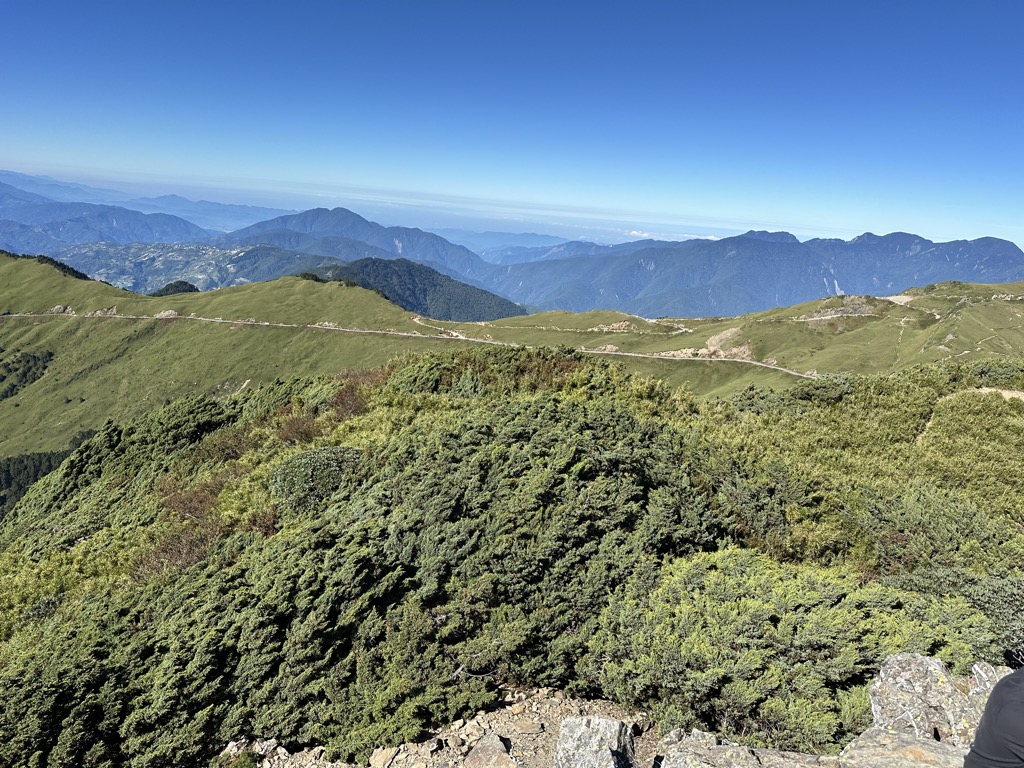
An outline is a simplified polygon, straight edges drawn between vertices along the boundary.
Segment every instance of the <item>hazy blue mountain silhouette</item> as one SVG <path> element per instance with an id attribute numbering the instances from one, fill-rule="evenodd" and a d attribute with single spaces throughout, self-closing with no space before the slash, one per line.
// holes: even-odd
<path id="1" fill-rule="evenodd" d="M 386 227 L 366 219 L 345 208 L 318 208 L 261 222 L 226 235 L 219 239 L 218 243 L 245 244 L 264 243 L 294 250 L 351 260 L 354 241 L 372 246 L 381 252 L 376 254 L 364 253 L 357 257 L 404 258 L 431 266 L 449 275 L 476 281 L 485 276 L 491 266 L 464 246 L 454 244 L 435 234 L 414 228 Z"/>
<path id="2" fill-rule="evenodd" d="M 888 295 L 913 286 L 949 280 L 981 282 L 1006 282 L 1024 279 L 1024 253 L 1012 242 L 994 238 L 938 243 L 905 232 L 878 236 L 869 233 L 850 240 L 816 239 L 802 243 L 788 233 L 753 233 L 716 241 L 702 240 L 648 244 L 631 251 L 531 261 L 503 266 L 492 273 L 487 284 L 490 289 L 523 304 L 576 311 L 607 307 L 647 316 L 691 316 L 732 315 L 794 304 L 838 293 Z"/>

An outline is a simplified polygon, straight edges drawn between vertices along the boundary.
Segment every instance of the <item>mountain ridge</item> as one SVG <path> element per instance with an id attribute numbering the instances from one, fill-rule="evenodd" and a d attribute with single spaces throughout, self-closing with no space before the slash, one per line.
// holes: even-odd
<path id="1" fill-rule="evenodd" d="M 522 262 L 493 271 L 488 282 L 496 291 L 521 303 L 545 309 L 584 311 L 601 306 L 650 317 L 665 316 L 685 317 L 744 314 L 839 294 L 894 294 L 912 286 L 949 280 L 976 282 L 1010 282 L 1024 278 L 1024 254 L 1015 244 L 992 237 L 937 243 L 903 232 L 882 236 L 866 234 L 850 240 L 814 239 L 802 243 L 788 233 L 776 233 L 770 240 L 743 235 L 717 240 L 692 240 L 675 243 L 646 243 L 614 253 Z"/>
<path id="2" fill-rule="evenodd" d="M 194 200 L 174 194 L 151 197 L 130 198 L 121 203 L 122 206 L 146 213 L 164 213 L 179 216 L 205 229 L 215 232 L 229 232 L 275 216 L 285 215 L 296 212 L 292 210 L 249 205 L 227 204 L 202 199 Z"/>
<path id="3" fill-rule="evenodd" d="M 463 246 L 456 245 L 435 234 L 415 228 L 399 227 L 386 227 L 370 221 L 347 209 L 338 207 L 332 209 L 318 208 L 265 221 L 222 236 L 217 242 L 229 243 L 262 241 L 276 246 L 292 233 L 307 235 L 312 239 L 297 244 L 298 250 L 321 255 L 336 255 L 330 244 L 333 236 L 364 243 L 383 252 L 431 266 L 449 275 L 475 283 L 487 270 L 489 265 L 479 256 Z"/>
<path id="4" fill-rule="evenodd" d="M 6 199 L 0 201 L 0 220 L 12 221 L 70 245 L 107 241 L 123 244 L 134 242 L 161 242 L 206 241 L 210 233 L 185 219 L 166 213 L 143 213 L 118 206 L 89 203 L 57 202 L 34 202 Z M 25 250 L 19 242 L 5 239 L 0 246 L 11 251 Z"/>
<path id="5" fill-rule="evenodd" d="M 232 250 L 262 245 L 264 255 L 275 249 L 348 262 L 369 258 L 404 258 L 430 267 L 450 277 L 528 307 L 577 311 L 611 309 L 648 317 L 706 317 L 736 315 L 842 294 L 895 294 L 911 286 L 951 280 L 993 283 L 1024 279 L 1024 254 L 1015 244 L 992 237 L 937 243 L 907 232 L 864 233 L 849 240 L 814 238 L 801 242 L 792 233 L 752 230 L 732 237 L 678 241 L 638 240 L 608 246 L 574 240 L 533 246 L 514 244 L 486 251 L 486 258 L 435 233 L 408 227 L 386 227 L 345 208 L 318 208 L 278 216 L 215 236 L 184 219 L 91 203 L 48 202 L 0 185 L 0 245 L 13 251 L 42 253 L 74 262 L 82 270 L 86 258 L 98 263 L 105 253 L 123 266 L 104 270 L 124 269 L 123 247 L 137 242 L 185 242 Z M 136 275 L 132 284 L 153 290 L 174 279 L 205 280 L 201 272 L 211 259 L 202 256 L 194 266 L 181 262 L 182 274 Z M 477 232 L 486 241 L 528 241 L 545 235 Z M 79 188 L 42 179 L 35 187 L 69 195 Z M 149 198 L 171 205 L 192 205 L 183 197 Z M 317 259 L 294 258 L 300 269 L 319 266 Z M 257 280 L 276 277 L 267 267 L 252 271 Z M 0 180 L 18 181 L 17 175 L 0 173 Z"/>

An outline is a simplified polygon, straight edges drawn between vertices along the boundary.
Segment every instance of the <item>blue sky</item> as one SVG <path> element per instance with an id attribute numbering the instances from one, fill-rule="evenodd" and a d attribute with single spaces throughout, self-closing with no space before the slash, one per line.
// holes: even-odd
<path id="1" fill-rule="evenodd" d="M 5 35 L 0 80 L 0 168 L 77 180 L 130 182 L 147 192 L 178 191 L 229 201 L 301 206 L 342 204 L 394 215 L 389 223 L 488 226 L 519 231 L 607 225 L 609 239 L 633 231 L 660 235 L 723 234 L 754 228 L 787 229 L 804 238 L 902 230 L 941 240 L 993 235 L 1024 244 L 1024 71 L 1020 55 L 1024 4 L 1015 0 L 964 2 L 600 2 L 419 0 L 415 2 L 65 2 L 10 0 L 0 10 Z"/>

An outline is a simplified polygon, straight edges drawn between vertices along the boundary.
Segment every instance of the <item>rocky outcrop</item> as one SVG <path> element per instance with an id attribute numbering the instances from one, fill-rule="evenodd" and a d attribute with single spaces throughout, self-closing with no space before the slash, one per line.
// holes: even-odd
<path id="1" fill-rule="evenodd" d="M 562 721 L 555 754 L 554 768 L 635 768 L 635 753 L 632 733 L 625 723 L 608 718 L 590 717 L 573 717 Z"/>
<path id="2" fill-rule="evenodd" d="M 688 734 L 681 731 L 673 731 L 663 741 L 663 756 L 661 768 L 713 768 L 726 765 L 736 768 L 756 768 L 761 765 L 753 750 L 746 747 L 721 741 L 713 734 L 695 730 Z"/>
<path id="3" fill-rule="evenodd" d="M 378 749 L 369 757 L 370 768 L 663 768 L 807 768 L 830 766 L 834 768 L 960 768 L 992 686 L 1010 669 L 978 663 L 967 678 L 953 678 L 941 661 L 914 654 L 898 654 L 887 659 L 870 691 L 874 725 L 850 743 L 838 756 L 805 754 L 740 745 L 699 730 L 670 732 L 659 743 L 642 715 L 632 719 L 611 703 L 573 700 L 544 689 L 531 695 L 515 694 L 504 708 L 477 713 L 473 719 L 456 721 L 426 741 Z M 222 755 L 222 766 L 241 764 L 242 753 L 251 752 L 259 768 L 341 768 L 342 764 L 327 761 L 322 747 L 291 754 L 274 740 L 231 743 Z"/>
<path id="4" fill-rule="evenodd" d="M 227 768 L 237 765 L 246 765 L 242 758 L 248 754 L 256 758 L 256 764 L 261 768 L 347 768 L 344 763 L 336 763 L 325 760 L 325 747 L 318 747 L 294 753 L 290 753 L 274 739 L 237 740 L 232 742 L 221 752 L 219 764 Z"/>
<path id="5" fill-rule="evenodd" d="M 971 743 L 985 704 L 995 682 L 1010 671 L 1007 667 L 996 668 L 986 663 L 975 664 L 970 677 L 956 681 L 940 660 L 910 653 L 901 653 L 890 657 L 883 663 L 878 677 L 869 690 L 874 725 L 923 738 L 965 748 Z"/>
<path id="6" fill-rule="evenodd" d="M 839 768 L 962 768 L 966 750 L 953 745 L 926 738 L 917 737 L 906 731 L 901 732 L 879 727 L 872 727 L 848 745 L 838 757 Z"/>
<path id="7" fill-rule="evenodd" d="M 748 748 L 719 739 L 713 734 L 696 731 L 686 734 L 676 732 L 666 737 L 661 768 L 811 768 L 829 766 L 833 768 L 963 768 L 964 750 L 955 746 L 884 728 L 872 727 L 852 742 L 837 756 L 804 754 L 770 749 Z"/>
<path id="8" fill-rule="evenodd" d="M 466 757 L 465 768 L 517 768 L 518 764 L 509 754 L 509 744 L 494 732 L 483 735 Z"/>
<path id="9" fill-rule="evenodd" d="M 116 306 L 109 307 L 95 310 L 84 313 L 84 317 L 112 317 L 117 315 L 117 310 Z"/>

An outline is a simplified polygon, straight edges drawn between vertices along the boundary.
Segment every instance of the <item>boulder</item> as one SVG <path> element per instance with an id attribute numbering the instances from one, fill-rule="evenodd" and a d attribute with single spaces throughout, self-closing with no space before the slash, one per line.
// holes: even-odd
<path id="1" fill-rule="evenodd" d="M 634 768 L 635 763 L 633 738 L 630 728 L 621 721 L 597 717 L 569 717 L 562 722 L 555 752 L 554 768 Z"/>
<path id="2" fill-rule="evenodd" d="M 965 754 L 965 750 L 948 743 L 944 743 L 931 739 L 921 738 L 906 731 L 897 731 L 873 726 L 848 745 L 839 756 L 839 768 L 962 768 Z"/>
<path id="3" fill-rule="evenodd" d="M 987 699 L 994 683 L 1009 671 L 1008 667 L 995 668 L 988 664 L 976 664 L 972 676 L 961 682 L 953 679 L 942 660 L 911 653 L 902 653 L 887 657 L 869 691 L 874 725 L 928 739 L 966 748 L 972 741 Z"/>
<path id="4" fill-rule="evenodd" d="M 496 734 L 489 733 L 482 736 L 467 756 L 464 764 L 466 768 L 517 768 L 517 763 L 510 757 L 508 747 L 504 741 Z"/>
<path id="5" fill-rule="evenodd" d="M 662 743 L 663 760 L 661 764 L 662 768 L 758 768 L 761 764 L 752 749 L 721 741 L 713 734 L 695 729 L 688 734 L 680 730 L 674 731 L 667 735 Z"/>
<path id="6" fill-rule="evenodd" d="M 369 758 L 369 764 L 370 768 L 389 768 L 394 761 L 400 750 L 394 747 L 376 748 Z"/>

